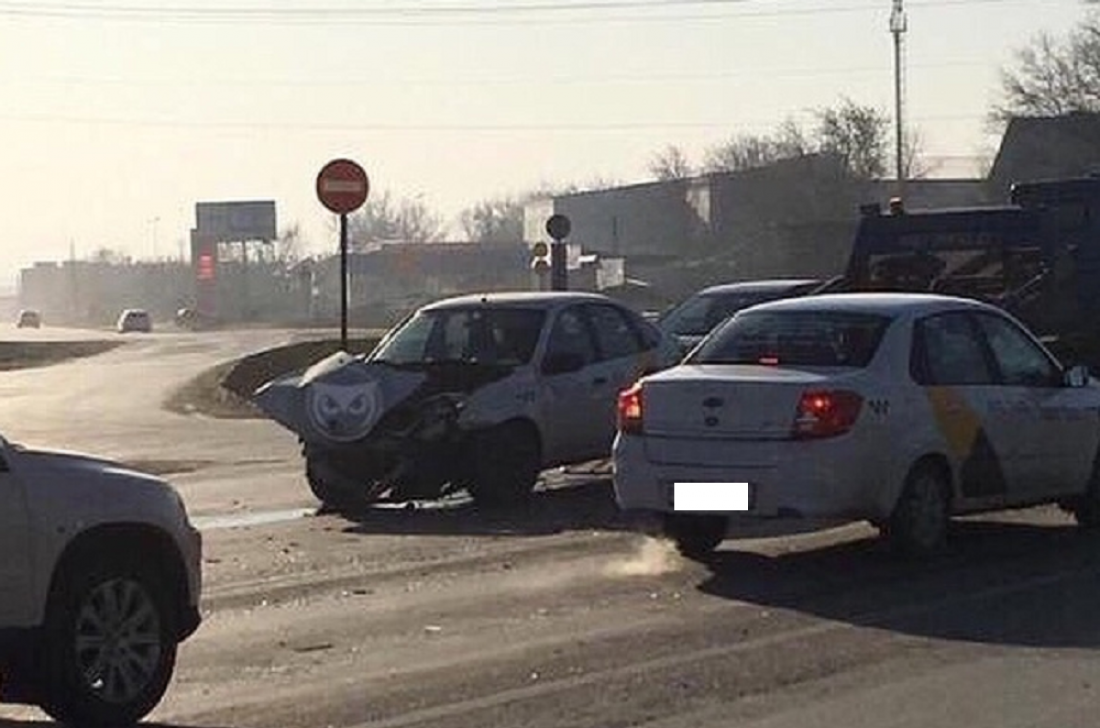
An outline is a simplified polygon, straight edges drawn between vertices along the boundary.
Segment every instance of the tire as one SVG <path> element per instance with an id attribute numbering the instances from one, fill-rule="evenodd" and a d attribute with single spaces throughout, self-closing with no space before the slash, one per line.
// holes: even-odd
<path id="1" fill-rule="evenodd" d="M 950 487 L 940 468 L 926 462 L 916 466 L 911 470 L 884 532 L 898 555 L 913 558 L 927 558 L 942 552 L 946 546 L 950 520 Z"/>
<path id="2" fill-rule="evenodd" d="M 170 589 L 151 566 L 145 566 L 137 555 L 126 555 L 116 551 L 71 563 L 59 573 L 48 604 L 38 671 L 42 693 L 41 706 L 52 718 L 70 725 L 100 727 L 132 725 L 148 714 L 161 700 L 172 676 L 178 647 L 176 606 Z"/>
<path id="3" fill-rule="evenodd" d="M 345 476 L 322 456 L 311 454 L 306 456 L 306 478 L 312 493 L 322 504 L 322 512 L 353 513 L 362 509 L 366 503 L 364 489 L 359 488 L 351 479 Z"/>
<path id="4" fill-rule="evenodd" d="M 1100 454 L 1094 461 L 1092 472 L 1088 486 L 1084 494 L 1074 499 L 1069 509 L 1080 527 L 1087 530 L 1095 530 L 1100 529 Z"/>
<path id="5" fill-rule="evenodd" d="M 476 434 L 474 440 L 471 494 L 478 505 L 487 506 L 512 506 L 525 502 L 531 494 L 541 471 L 541 452 L 538 438 L 530 428 L 520 423 L 507 423 Z"/>
<path id="6" fill-rule="evenodd" d="M 702 560 L 711 555 L 726 537 L 728 522 L 727 517 L 714 515 L 692 515 L 680 513 L 666 514 L 663 533 L 675 543 L 679 553 L 689 559 Z"/>

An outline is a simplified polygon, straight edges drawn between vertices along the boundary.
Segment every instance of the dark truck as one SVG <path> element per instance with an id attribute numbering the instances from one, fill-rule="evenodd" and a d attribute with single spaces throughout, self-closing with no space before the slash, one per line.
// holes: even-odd
<path id="1" fill-rule="evenodd" d="M 845 273 L 817 292 L 856 291 L 930 292 L 981 299 L 1002 307 L 1030 326 L 1066 364 L 1085 364 L 1100 373 L 1100 176 L 1019 183 L 1012 187 L 1009 204 L 974 208 L 907 210 L 896 199 L 885 212 L 879 205 L 865 205 Z"/>

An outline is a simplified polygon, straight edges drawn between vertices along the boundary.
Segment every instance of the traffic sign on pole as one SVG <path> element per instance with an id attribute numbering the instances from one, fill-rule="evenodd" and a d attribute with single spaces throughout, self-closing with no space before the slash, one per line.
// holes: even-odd
<path id="1" fill-rule="evenodd" d="M 369 180 L 366 173 L 360 165 L 350 159 L 335 159 L 323 166 L 316 179 L 316 190 L 319 200 L 326 208 L 340 216 L 340 277 L 341 321 L 341 347 L 345 352 L 348 348 L 348 234 L 347 215 L 363 205 L 369 193 Z"/>
<path id="2" fill-rule="evenodd" d="M 346 159 L 336 159 L 327 163 L 318 174 L 316 181 L 316 191 L 319 199 L 326 208 L 337 214 L 349 214 L 364 204 L 369 193 L 369 180 L 363 168 L 354 161 Z"/>
<path id="3" fill-rule="evenodd" d="M 545 225 L 546 231 L 554 241 L 550 246 L 550 268 L 551 290 L 559 291 L 568 289 L 567 252 L 564 240 L 569 234 L 571 230 L 571 222 L 567 216 L 560 214 L 554 214 L 547 221 Z"/>

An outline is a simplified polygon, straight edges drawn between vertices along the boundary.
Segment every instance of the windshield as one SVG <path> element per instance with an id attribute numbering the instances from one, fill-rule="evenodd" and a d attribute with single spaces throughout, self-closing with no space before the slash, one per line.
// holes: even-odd
<path id="1" fill-rule="evenodd" d="M 763 311 L 742 313 L 731 319 L 696 351 L 686 362 L 696 364 L 754 364 L 835 367 L 866 367 L 871 360 L 891 319 L 883 315 L 832 311 Z"/>
<path id="2" fill-rule="evenodd" d="M 545 318 L 545 312 L 537 309 L 476 307 L 418 312 L 386 341 L 382 344 L 370 360 L 399 365 L 444 362 L 457 362 L 505 365 L 523 365 L 531 362 Z"/>
<path id="3" fill-rule="evenodd" d="M 716 326 L 738 311 L 756 304 L 781 298 L 788 295 L 787 290 L 776 291 L 765 291 L 711 294 L 694 296 L 672 310 L 660 324 L 661 328 L 676 336 L 701 336 L 707 334 Z"/>

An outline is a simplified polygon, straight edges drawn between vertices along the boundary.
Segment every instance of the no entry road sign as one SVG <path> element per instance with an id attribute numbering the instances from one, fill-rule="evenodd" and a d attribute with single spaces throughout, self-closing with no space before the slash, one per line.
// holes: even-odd
<path id="1" fill-rule="evenodd" d="M 363 168 L 353 161 L 346 159 L 336 159 L 327 163 L 317 176 L 316 189 L 319 200 L 329 210 L 338 214 L 347 214 L 356 210 L 366 201 L 369 191 L 369 180 Z"/>

